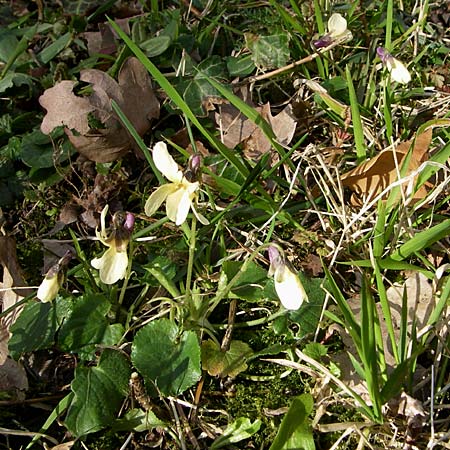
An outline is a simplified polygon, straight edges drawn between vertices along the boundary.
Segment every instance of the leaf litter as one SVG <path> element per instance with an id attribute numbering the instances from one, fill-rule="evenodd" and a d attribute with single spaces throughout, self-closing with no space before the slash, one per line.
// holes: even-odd
<path id="1" fill-rule="evenodd" d="M 21 269 L 17 260 L 16 245 L 15 240 L 10 236 L 0 236 L 0 262 L 3 268 L 3 279 L 0 285 L 0 295 L 1 311 L 4 312 L 12 308 L 26 296 L 32 293 L 33 289 L 20 289 L 27 286 L 23 277 Z M 0 390 L 5 391 L 11 391 L 16 394 L 19 398 L 24 398 L 24 392 L 28 387 L 28 383 L 27 376 L 23 367 L 20 363 L 9 357 L 8 342 L 11 335 L 9 329 L 21 312 L 24 306 L 18 306 L 0 319 Z"/>
<path id="2" fill-rule="evenodd" d="M 159 103 L 151 87 L 151 80 L 147 71 L 137 58 L 129 57 L 118 74 L 118 83 L 106 73 L 96 69 L 88 69 L 81 71 L 80 80 L 91 85 L 92 91 L 91 95 L 80 97 L 73 92 L 77 82 L 68 80 L 61 81 L 51 88 L 47 89 L 39 99 L 40 105 L 48 111 L 41 124 L 41 131 L 45 134 L 50 134 L 56 127 L 65 126 L 65 131 L 74 147 L 84 156 L 88 159 L 97 162 L 111 162 L 123 156 L 129 151 L 136 148 L 135 141 L 116 115 L 112 109 L 111 100 L 115 101 L 136 130 L 139 135 L 143 136 L 150 128 L 152 120 L 159 117 Z M 101 124 L 93 127 L 91 117 Z"/>
<path id="3" fill-rule="evenodd" d="M 341 175 L 341 179 L 343 186 L 348 187 L 353 193 L 351 197 L 351 203 L 353 206 L 360 207 L 382 193 L 387 188 L 392 185 L 401 178 L 400 174 L 406 177 L 416 171 L 425 160 L 429 157 L 428 150 L 431 143 L 432 135 L 432 130 L 431 128 L 407 141 L 402 142 L 394 148 L 390 147 L 382 151 L 377 155 L 358 166 L 354 169 Z M 413 202 L 421 201 L 428 195 L 428 187 L 422 186 L 414 192 L 411 198 Z M 416 174 L 411 182 L 413 185 L 419 174 Z M 386 193 L 382 199 L 386 199 L 389 193 Z M 405 161 L 407 165 L 406 168 L 402 168 Z M 409 160 L 407 160 L 407 154 L 411 154 Z M 400 198 L 400 192 L 397 197 Z"/>
<path id="4" fill-rule="evenodd" d="M 259 160 L 261 156 L 272 150 L 272 144 L 260 127 L 253 121 L 248 118 L 237 108 L 233 105 L 227 103 L 219 106 L 218 111 L 214 113 L 214 118 L 221 137 L 222 142 L 229 148 L 234 148 L 241 144 L 245 157 L 250 160 Z M 292 140 L 296 130 L 298 121 L 293 111 L 291 102 L 286 106 L 276 115 L 272 115 L 270 102 L 260 106 L 255 106 L 249 99 L 249 93 L 241 90 L 239 94 L 249 106 L 252 106 L 270 125 L 279 144 L 286 147 Z"/>

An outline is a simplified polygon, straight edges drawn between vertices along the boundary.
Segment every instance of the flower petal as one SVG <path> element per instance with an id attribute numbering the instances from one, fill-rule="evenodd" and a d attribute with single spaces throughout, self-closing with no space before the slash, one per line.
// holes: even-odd
<path id="1" fill-rule="evenodd" d="M 189 193 L 185 187 L 181 186 L 174 192 L 167 197 L 166 204 L 166 211 L 167 217 L 177 225 L 181 225 L 185 221 L 191 205 L 191 201 L 189 198 Z"/>
<path id="2" fill-rule="evenodd" d="M 109 208 L 109 204 L 106 204 L 101 213 L 100 219 L 101 229 L 99 233 L 96 229 L 96 234 L 99 239 L 103 242 L 103 240 L 107 239 L 106 226 L 106 216 Z"/>
<path id="3" fill-rule="evenodd" d="M 183 175 L 178 165 L 169 153 L 167 149 L 167 145 L 163 142 L 159 142 L 154 145 L 152 156 L 154 163 L 160 172 L 169 180 L 173 182 L 181 182 Z"/>
<path id="4" fill-rule="evenodd" d="M 156 189 L 147 200 L 145 204 L 144 211 L 147 216 L 151 216 L 158 210 L 161 205 L 167 198 L 171 194 L 178 189 L 177 185 L 173 183 L 169 183 L 164 185 L 163 185 Z"/>
<path id="5" fill-rule="evenodd" d="M 331 37 L 337 37 L 343 34 L 347 31 L 347 22 L 345 18 L 340 14 L 339 13 L 335 13 L 329 18 L 328 23 L 328 32 Z"/>
<path id="6" fill-rule="evenodd" d="M 283 306 L 289 310 L 295 310 L 299 309 L 303 302 L 307 299 L 307 295 L 301 282 L 297 275 L 285 266 L 279 273 L 275 273 L 274 282 L 277 294 Z"/>
<path id="7" fill-rule="evenodd" d="M 209 225 L 209 220 L 198 211 L 196 209 L 192 203 L 191 206 L 191 207 L 194 214 L 198 221 L 203 225 Z"/>
<path id="8" fill-rule="evenodd" d="M 56 274 L 51 277 L 45 277 L 41 283 L 39 287 L 36 295 L 38 299 L 42 302 L 49 302 L 55 299 L 57 295 L 60 288 L 59 280 L 58 278 L 58 274 Z"/>
<path id="9" fill-rule="evenodd" d="M 103 255 L 101 258 L 96 258 L 91 261 L 91 265 L 99 271 L 100 280 L 106 284 L 113 284 L 125 277 L 126 271 L 128 264 L 128 256 L 127 252 L 118 252 L 115 246 L 111 246 Z"/>
<path id="10" fill-rule="evenodd" d="M 406 84 L 411 81 L 411 76 L 408 70 L 402 62 L 395 58 L 391 58 L 390 65 L 388 63 L 388 71 L 390 69 L 391 79 L 399 83 Z"/>

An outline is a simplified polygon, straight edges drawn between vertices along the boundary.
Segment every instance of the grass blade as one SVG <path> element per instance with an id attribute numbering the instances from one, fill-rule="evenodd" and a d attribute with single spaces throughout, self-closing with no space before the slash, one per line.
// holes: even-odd
<path id="1" fill-rule="evenodd" d="M 220 153 L 244 176 L 248 176 L 248 170 L 242 162 L 236 157 L 234 153 L 208 132 L 193 113 L 187 104 L 175 88 L 170 83 L 167 79 L 151 61 L 147 57 L 140 49 L 120 28 L 115 22 L 108 18 L 108 21 L 119 36 L 136 56 L 147 69 L 152 76 L 173 102 L 198 129 L 216 150 Z"/>
<path id="2" fill-rule="evenodd" d="M 346 66 L 346 76 L 349 95 L 353 129 L 356 151 L 357 158 L 359 162 L 363 161 L 366 157 L 366 150 L 364 140 L 364 135 L 362 123 L 360 114 L 358 101 L 353 83 L 352 76 L 350 71 L 349 66 Z"/>
<path id="3" fill-rule="evenodd" d="M 392 260 L 400 261 L 405 259 L 412 254 L 420 251 L 428 247 L 434 243 L 450 235 L 450 219 L 447 219 L 442 222 L 428 229 L 418 233 L 403 245 L 395 252 L 391 256 Z"/>

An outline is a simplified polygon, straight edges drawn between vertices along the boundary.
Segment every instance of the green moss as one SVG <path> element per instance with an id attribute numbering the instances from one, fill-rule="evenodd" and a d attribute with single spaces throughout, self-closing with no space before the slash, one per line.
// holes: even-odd
<path id="1" fill-rule="evenodd" d="M 252 420 L 259 419 L 263 422 L 260 431 L 253 439 L 256 448 L 269 448 L 277 432 L 284 414 L 283 408 L 288 408 L 292 397 L 301 394 L 305 389 L 304 381 L 300 373 L 293 371 L 290 375 L 284 378 L 277 377 L 268 381 L 254 381 L 243 378 L 239 378 L 233 388 L 233 395 L 226 397 L 226 409 L 232 419 L 240 417 L 247 417 Z M 270 365 L 273 372 L 277 371 L 278 367 L 274 365 Z M 306 386 L 306 390 L 310 389 Z"/>

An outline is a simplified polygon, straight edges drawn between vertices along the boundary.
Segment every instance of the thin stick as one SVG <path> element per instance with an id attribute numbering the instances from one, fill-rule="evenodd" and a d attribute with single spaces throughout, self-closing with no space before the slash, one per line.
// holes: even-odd
<path id="1" fill-rule="evenodd" d="M 285 66 L 266 73 L 261 75 L 253 76 L 235 84 L 235 86 L 239 86 L 252 83 L 276 76 L 283 73 L 290 71 L 299 66 L 312 61 L 318 57 L 322 54 L 332 49 L 343 42 L 337 40 L 328 46 L 316 51 L 315 53 L 311 54 L 306 57 L 302 59 Z"/>
<path id="2" fill-rule="evenodd" d="M 230 303 L 229 310 L 228 320 L 228 324 L 223 340 L 222 339 L 221 350 L 222 352 L 226 352 L 229 350 L 231 341 L 231 336 L 233 331 L 236 313 L 237 305 L 237 299 L 232 299 Z"/>

